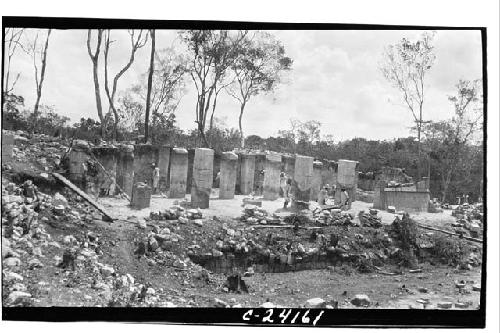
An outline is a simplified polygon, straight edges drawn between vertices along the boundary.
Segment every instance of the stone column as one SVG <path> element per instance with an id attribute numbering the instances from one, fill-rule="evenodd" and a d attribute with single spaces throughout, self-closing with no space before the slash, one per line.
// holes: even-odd
<path id="1" fill-rule="evenodd" d="M 385 181 L 381 180 L 377 180 L 375 184 L 374 193 L 374 195 L 373 208 L 378 209 L 386 209 L 385 204 L 385 194 L 384 190 L 387 184 Z"/>
<path id="2" fill-rule="evenodd" d="M 87 142 L 82 140 L 74 140 L 69 156 L 69 180 L 81 187 L 83 185 L 84 165 L 87 161 L 89 157 L 88 157 L 87 153 L 89 146 Z M 87 189 L 81 188 L 85 191 Z"/>
<path id="3" fill-rule="evenodd" d="M 280 183 L 281 155 L 275 154 L 267 154 L 266 157 L 265 171 L 263 185 L 263 195 L 264 199 L 269 200 L 275 200 L 279 197 Z"/>
<path id="4" fill-rule="evenodd" d="M 158 156 L 158 164 L 160 175 L 159 184 L 159 188 L 161 192 L 165 192 L 169 185 L 169 177 L 170 157 L 171 151 L 170 147 L 165 146 L 161 146 L 159 147 Z"/>
<path id="5" fill-rule="evenodd" d="M 233 199 L 234 197 L 236 180 L 237 166 L 238 156 L 231 152 L 224 152 L 221 157 L 220 174 L 219 199 Z"/>
<path id="6" fill-rule="evenodd" d="M 13 151 L 14 139 L 14 135 L 10 134 L 6 134 L 2 133 L 2 146 L 1 151 L 2 163 L 7 163 L 12 161 Z"/>
<path id="7" fill-rule="evenodd" d="M 255 155 L 255 160 L 254 181 L 254 187 L 253 191 L 258 195 L 263 195 L 264 175 L 262 174 L 262 170 L 265 170 L 266 164 L 266 155 L 262 154 L 259 154 Z"/>
<path id="8" fill-rule="evenodd" d="M 193 168 L 195 152 L 195 149 L 188 149 L 188 168 L 187 179 L 186 190 L 186 194 L 191 193 L 191 189 L 193 176 Z"/>
<path id="9" fill-rule="evenodd" d="M 293 189 L 294 201 L 300 201 L 308 203 L 311 197 L 311 189 L 313 173 L 313 158 L 306 156 L 296 156 L 295 163 L 294 174 Z"/>
<path id="10" fill-rule="evenodd" d="M 124 145 L 119 148 L 117 165 L 116 174 L 116 182 L 119 187 L 130 197 L 132 196 L 132 192 L 134 175 L 134 145 Z"/>
<path id="11" fill-rule="evenodd" d="M 132 197 L 130 206 L 135 209 L 141 209 L 148 208 L 150 205 L 151 196 L 152 192 L 152 188 L 147 185 L 147 184 L 140 182 L 135 184 L 134 184 Z"/>
<path id="12" fill-rule="evenodd" d="M 104 168 L 106 172 L 99 167 L 98 169 L 99 173 L 97 178 L 99 187 L 109 190 L 109 194 L 111 195 L 115 193 L 116 178 L 117 164 L 117 149 L 113 146 L 101 146 L 93 148 L 93 153 L 99 162 Z M 96 189 L 99 191 L 100 189 Z"/>
<path id="13" fill-rule="evenodd" d="M 191 204 L 192 208 L 202 208 L 204 209 L 209 208 L 209 199 L 213 181 L 213 168 L 214 150 L 207 148 L 196 148 L 195 152 L 193 168 L 193 176 L 191 190 Z"/>
<path id="14" fill-rule="evenodd" d="M 316 201 L 318 200 L 318 196 L 321 189 L 322 183 L 322 175 L 323 163 L 318 161 L 314 161 L 313 164 L 313 174 L 311 188 L 311 199 L 312 201 Z"/>
<path id="15" fill-rule="evenodd" d="M 171 153 L 170 164 L 170 181 L 169 198 L 184 198 L 186 193 L 186 189 L 188 170 L 188 150 L 181 148 L 173 148 Z"/>
<path id="16" fill-rule="evenodd" d="M 247 154 L 241 154 L 241 166 L 240 187 L 241 193 L 244 195 L 250 194 L 253 190 L 254 184 L 255 160 L 255 155 Z"/>
<path id="17" fill-rule="evenodd" d="M 139 144 L 134 146 L 134 183 L 142 182 L 148 184 L 146 185 L 152 186 L 153 172 L 152 163 L 158 164 L 158 148 L 150 144 Z"/>

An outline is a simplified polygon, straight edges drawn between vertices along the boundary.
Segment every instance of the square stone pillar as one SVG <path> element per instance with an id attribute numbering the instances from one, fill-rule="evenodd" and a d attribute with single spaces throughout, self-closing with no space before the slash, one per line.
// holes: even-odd
<path id="1" fill-rule="evenodd" d="M 265 170 L 266 166 L 266 155 L 264 154 L 256 154 L 255 157 L 254 183 L 254 186 L 253 191 L 254 191 L 256 195 L 262 195 L 263 193 L 264 177 L 264 173 L 261 171 Z"/>
<path id="2" fill-rule="evenodd" d="M 117 170 L 118 150 L 113 146 L 99 146 L 92 149 L 94 155 L 107 172 L 101 169 L 103 168 L 98 167 L 98 173 L 97 180 L 99 188 L 96 190 L 105 189 L 109 189 L 109 194 L 111 195 L 115 193 L 116 180 L 117 176 Z"/>
<path id="3" fill-rule="evenodd" d="M 237 168 L 238 156 L 230 151 L 222 153 L 220 168 L 220 174 L 219 197 L 221 199 L 233 199 L 235 191 L 236 179 Z"/>
<path id="4" fill-rule="evenodd" d="M 282 158 L 283 168 L 284 166 L 284 172 L 289 176 L 293 178 L 294 177 L 295 163 L 295 156 L 291 155 L 283 155 Z"/>
<path id="5" fill-rule="evenodd" d="M 145 183 L 149 186 L 152 186 L 153 176 L 153 170 L 152 165 L 153 163 L 158 164 L 158 148 L 150 144 L 138 144 L 134 146 L 134 183 L 138 183 L 140 182 Z"/>
<path id="6" fill-rule="evenodd" d="M 322 184 L 322 175 L 323 163 L 318 161 L 314 161 L 313 164 L 313 174 L 311 188 L 311 200 L 313 201 L 317 201 Z"/>
<path id="7" fill-rule="evenodd" d="M 204 209 L 209 208 L 209 199 L 213 181 L 213 170 L 214 150 L 207 148 L 196 148 L 195 152 L 193 168 L 193 176 L 191 190 L 191 204 L 192 208 L 200 208 Z"/>
<path id="8" fill-rule="evenodd" d="M 131 204 L 130 204 L 133 209 L 141 209 L 148 208 L 150 205 L 151 196 L 152 192 L 152 188 L 147 185 L 147 184 L 140 182 L 135 184 L 134 184 L 132 196 L 131 200 Z"/>
<path id="9" fill-rule="evenodd" d="M 171 148 L 166 146 L 160 146 L 158 153 L 158 166 L 160 174 L 159 185 L 159 190 L 164 193 L 169 186 L 169 174 L 170 160 Z"/>
<path id="10" fill-rule="evenodd" d="M 375 184 L 374 193 L 374 195 L 373 208 L 378 209 L 384 210 L 386 209 L 385 198 L 385 193 L 384 191 L 387 185 L 387 182 L 383 180 L 377 180 Z"/>
<path id="11" fill-rule="evenodd" d="M 292 192 L 296 201 L 309 202 L 311 198 L 311 190 L 313 174 L 313 158 L 308 156 L 302 156 L 298 155 L 300 156 L 296 156 L 295 162 L 294 175 L 293 188 Z"/>
<path id="12" fill-rule="evenodd" d="M 193 176 L 193 167 L 194 163 L 195 149 L 188 149 L 188 170 L 187 179 L 186 190 L 186 194 L 191 193 L 191 189 Z"/>
<path id="13" fill-rule="evenodd" d="M 250 194 L 253 190 L 254 184 L 255 162 L 255 155 L 247 154 L 241 154 L 241 165 L 240 186 L 241 194 L 246 195 Z"/>
<path id="14" fill-rule="evenodd" d="M 116 184 L 131 198 L 132 194 L 134 175 L 134 145 L 123 145 L 118 150 L 118 154 L 116 174 Z"/>
<path id="15" fill-rule="evenodd" d="M 2 163 L 7 163 L 12 161 L 13 152 L 14 140 L 14 135 L 10 134 L 6 134 L 2 133 L 2 146 L 1 151 Z"/>
<path id="16" fill-rule="evenodd" d="M 89 148 L 88 142 L 81 140 L 74 140 L 72 146 L 71 150 L 69 154 L 69 180 L 77 185 L 77 186 L 82 187 L 83 183 L 84 168 L 84 164 L 88 161 L 89 157 L 87 153 Z M 83 187 L 82 190 L 87 191 Z"/>
<path id="17" fill-rule="evenodd" d="M 188 173 L 188 151 L 183 148 L 173 148 L 171 152 L 170 163 L 170 179 L 169 198 L 184 198 L 186 194 L 186 188 Z"/>
<path id="18" fill-rule="evenodd" d="M 269 200 L 275 200 L 279 197 L 280 187 L 281 156 L 278 154 L 267 154 L 266 159 L 265 170 L 263 184 L 263 195 L 264 199 Z"/>

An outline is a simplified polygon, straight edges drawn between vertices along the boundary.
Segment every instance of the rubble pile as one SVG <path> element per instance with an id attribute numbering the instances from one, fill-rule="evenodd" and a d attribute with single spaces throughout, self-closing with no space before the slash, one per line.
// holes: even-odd
<path id="1" fill-rule="evenodd" d="M 370 209 L 369 213 L 365 213 L 364 211 L 360 211 L 358 214 L 359 221 L 360 219 L 361 226 L 366 227 L 378 228 L 382 227 L 381 217 L 377 217 L 378 210 L 374 209 Z"/>
<path id="2" fill-rule="evenodd" d="M 179 220 L 180 223 L 185 223 L 189 220 L 200 220 L 204 217 L 200 209 L 187 209 L 179 205 L 175 205 L 170 208 L 165 210 L 162 212 L 150 212 L 150 219 L 157 221 L 166 220 Z"/>
<path id="3" fill-rule="evenodd" d="M 47 171 L 55 170 L 61 167 L 62 160 L 68 148 L 67 142 L 44 134 L 35 134 L 28 140 L 27 135 L 24 131 L 16 131 L 14 137 L 15 145 L 13 148 L 13 159 L 19 162 L 29 163 L 37 166 L 40 170 Z"/>
<path id="4" fill-rule="evenodd" d="M 458 205 L 457 208 L 452 211 L 452 216 L 456 217 L 456 222 L 452 224 L 452 226 L 457 234 L 461 234 L 464 235 L 468 233 L 471 237 L 477 238 L 482 237 L 483 223 L 483 208 L 482 204 L 468 205 L 470 204 Z"/>
<path id="5" fill-rule="evenodd" d="M 404 264 L 428 261 L 432 263 L 438 262 L 454 266 L 460 269 L 470 269 L 481 265 L 481 248 L 461 239 L 448 236 L 440 233 L 428 232 L 422 232 L 417 227 L 416 223 L 410 218 L 408 214 L 404 214 L 402 220 L 397 216 L 390 228 L 391 236 L 396 239 L 399 247 L 397 253 L 397 257 L 402 260 Z"/>
<path id="6" fill-rule="evenodd" d="M 281 220 L 278 216 L 274 214 L 270 215 L 267 211 L 260 207 L 255 205 L 249 204 L 245 204 L 243 208 L 243 212 L 240 221 L 245 222 L 251 224 L 280 224 Z"/>
<path id="7" fill-rule="evenodd" d="M 317 224 L 322 225 L 331 226 L 329 225 L 348 226 L 358 226 L 354 221 L 354 216 L 351 214 L 336 208 L 330 209 L 322 209 L 324 210 L 317 209 L 313 212 L 314 214 L 314 220 Z"/>

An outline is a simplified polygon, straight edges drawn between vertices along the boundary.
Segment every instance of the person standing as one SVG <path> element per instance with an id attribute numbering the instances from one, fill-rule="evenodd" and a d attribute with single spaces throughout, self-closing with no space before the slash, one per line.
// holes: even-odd
<path id="1" fill-rule="evenodd" d="M 286 177 L 286 184 L 283 190 L 284 192 L 284 197 L 285 199 L 284 204 L 284 208 L 287 208 L 289 203 L 290 203 L 291 197 L 291 193 L 292 181 L 291 177 Z"/>
<path id="2" fill-rule="evenodd" d="M 280 174 L 280 187 L 281 193 L 280 193 L 284 198 L 285 196 L 285 192 L 287 177 L 286 178 L 286 173 L 282 171 Z"/>
<path id="3" fill-rule="evenodd" d="M 349 195 L 345 188 L 342 188 L 341 191 L 341 196 L 340 194 L 341 200 L 341 209 L 344 210 L 348 210 L 350 205 L 349 204 Z"/>
<path id="4" fill-rule="evenodd" d="M 158 189 L 160 175 L 160 171 L 158 167 L 157 167 L 154 162 L 152 165 L 153 169 L 152 186 L 152 190 L 154 194 L 156 194 Z"/>

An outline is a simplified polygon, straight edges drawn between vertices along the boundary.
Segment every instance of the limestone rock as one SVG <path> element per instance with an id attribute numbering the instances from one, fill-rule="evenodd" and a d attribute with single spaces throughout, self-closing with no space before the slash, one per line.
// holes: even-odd
<path id="1" fill-rule="evenodd" d="M 307 300 L 305 304 L 304 305 L 305 308 L 323 308 L 326 306 L 326 302 L 324 299 L 320 298 L 314 298 Z"/>
<path id="2" fill-rule="evenodd" d="M 20 266 L 21 264 L 21 260 L 19 258 L 13 257 L 9 257 L 3 261 L 3 265 L 6 267 L 11 267 Z"/>
<path id="3" fill-rule="evenodd" d="M 28 300 L 31 298 L 31 294 L 23 291 L 14 291 L 10 293 L 8 297 L 8 302 L 13 305 L 16 304 L 20 303 L 23 301 Z"/>
<path id="4" fill-rule="evenodd" d="M 450 309 L 452 307 L 453 303 L 451 302 L 445 301 L 447 302 L 440 302 L 437 304 L 438 308 L 443 309 Z"/>
<path id="5" fill-rule="evenodd" d="M 278 307 L 273 303 L 271 302 L 266 302 L 262 304 L 258 307 L 263 308 L 274 308 Z"/>
<path id="6" fill-rule="evenodd" d="M 363 306 L 365 307 L 370 305 L 370 299 L 367 295 L 363 294 L 358 294 L 354 296 L 354 297 L 351 301 L 352 304 L 359 307 Z"/>
<path id="7" fill-rule="evenodd" d="M 4 277 L 3 278 L 5 282 L 14 281 L 12 280 L 17 280 L 22 281 L 23 279 L 23 278 L 20 274 L 13 272 L 4 270 L 3 275 L 4 273 Z"/>

